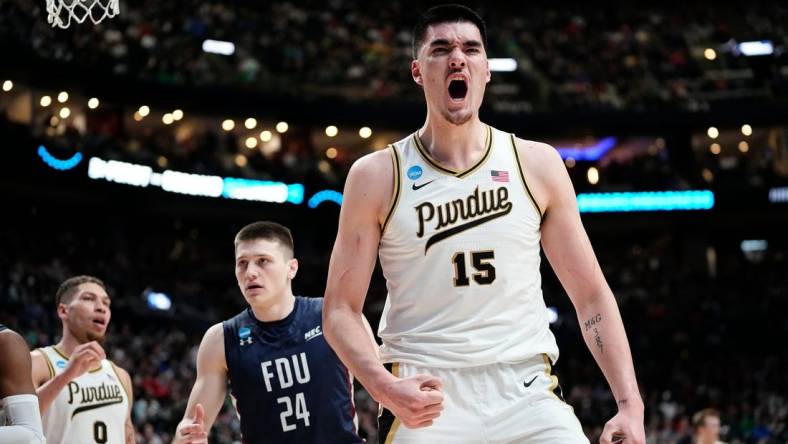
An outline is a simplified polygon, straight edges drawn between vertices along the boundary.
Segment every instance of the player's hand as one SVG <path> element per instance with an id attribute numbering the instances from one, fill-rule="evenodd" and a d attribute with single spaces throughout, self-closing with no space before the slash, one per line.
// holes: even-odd
<path id="1" fill-rule="evenodd" d="M 442 381 L 436 377 L 425 375 L 416 375 L 406 378 L 399 378 L 386 389 L 386 401 L 381 403 L 391 411 L 407 428 L 417 428 L 431 426 L 434 420 L 439 417 L 443 407 Z"/>
<path id="2" fill-rule="evenodd" d="M 185 418 L 178 426 L 172 444 L 208 444 L 208 434 L 204 426 L 204 410 L 202 405 L 199 402 L 195 407 L 195 415 L 194 419 L 190 421 Z"/>
<path id="3" fill-rule="evenodd" d="M 99 366 L 102 360 L 106 359 L 106 355 L 102 347 L 96 341 L 92 341 L 76 347 L 68 360 L 68 364 L 64 372 L 68 375 L 70 380 L 80 376 L 90 370 Z"/>
<path id="4" fill-rule="evenodd" d="M 644 416 L 642 402 L 639 405 L 622 407 L 616 415 L 606 423 L 600 438 L 600 444 L 645 444 Z"/>

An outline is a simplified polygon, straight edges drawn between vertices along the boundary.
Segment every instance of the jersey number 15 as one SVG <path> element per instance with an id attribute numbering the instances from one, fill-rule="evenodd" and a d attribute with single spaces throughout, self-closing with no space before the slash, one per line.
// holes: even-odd
<path id="1" fill-rule="evenodd" d="M 472 275 L 473 280 L 480 285 L 490 285 L 496 278 L 496 271 L 494 266 L 491 262 L 494 258 L 494 251 L 489 250 L 485 251 L 478 251 L 470 252 L 471 264 L 478 271 Z M 465 252 L 458 252 L 453 255 L 452 260 L 454 268 L 454 277 L 453 281 L 455 287 L 470 286 L 470 279 L 467 273 Z"/>

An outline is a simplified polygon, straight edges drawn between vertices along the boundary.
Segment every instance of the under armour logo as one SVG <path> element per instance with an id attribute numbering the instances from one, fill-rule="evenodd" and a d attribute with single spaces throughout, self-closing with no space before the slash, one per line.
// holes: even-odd
<path id="1" fill-rule="evenodd" d="M 253 338 L 252 337 L 248 337 L 248 338 L 240 340 L 240 346 L 248 345 L 252 343 Z"/>

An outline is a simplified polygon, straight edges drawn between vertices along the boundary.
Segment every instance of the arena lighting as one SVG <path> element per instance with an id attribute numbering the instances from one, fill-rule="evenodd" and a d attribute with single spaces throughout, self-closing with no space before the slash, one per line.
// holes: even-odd
<path id="1" fill-rule="evenodd" d="M 772 203 L 788 203 L 788 187 L 780 187 L 778 188 L 770 188 L 768 195 L 769 201 Z"/>
<path id="2" fill-rule="evenodd" d="M 556 307 L 550 306 L 551 307 L 547 307 L 547 312 L 548 320 L 550 324 L 554 324 L 558 319 L 558 312 Z"/>
<path id="3" fill-rule="evenodd" d="M 582 193 L 577 196 L 578 205 L 581 213 L 620 212 L 659 211 L 694 210 L 708 210 L 714 206 L 714 192 L 707 190 L 699 190 L 697 191 L 674 191 L 640 192 L 594 193 Z"/>
<path id="4" fill-rule="evenodd" d="M 511 72 L 516 71 L 517 67 L 517 63 L 515 59 L 511 58 L 491 58 L 488 59 L 490 71 L 495 72 Z"/>
<path id="5" fill-rule="evenodd" d="M 746 56 L 760 56 L 769 55 L 773 54 L 774 48 L 773 43 L 769 40 L 761 40 L 759 41 L 752 41 L 742 42 L 737 45 L 738 49 L 740 53 Z"/>
<path id="6" fill-rule="evenodd" d="M 617 140 L 615 137 L 606 137 L 593 145 L 582 147 L 556 147 L 563 159 L 573 158 L 576 161 L 596 161 L 602 157 L 611 149 L 616 146 Z"/>
<path id="7" fill-rule="evenodd" d="M 58 159 L 51 155 L 43 145 L 40 145 L 37 152 L 46 165 L 47 165 L 54 169 L 62 171 L 69 170 L 75 167 L 79 164 L 83 157 L 81 153 L 77 152 L 68 159 L 62 160 Z"/>
<path id="8" fill-rule="evenodd" d="M 765 240 L 743 240 L 740 245 L 741 251 L 744 253 L 750 253 L 757 252 L 766 251 L 768 247 L 768 242 Z"/>
<path id="9" fill-rule="evenodd" d="M 88 176 L 92 179 L 104 179 L 111 182 L 122 184 L 143 187 L 150 186 L 153 173 L 151 168 L 146 166 L 111 160 L 105 161 L 99 158 L 94 157 L 90 159 L 88 169 Z"/>
<path id="10" fill-rule="evenodd" d="M 143 187 L 152 186 L 159 186 L 166 191 L 182 194 L 212 197 L 224 197 L 230 199 L 260 201 L 265 202 L 302 204 L 304 200 L 305 189 L 303 184 L 286 184 L 281 182 L 265 181 L 193 174 L 169 170 L 159 173 L 152 172 L 151 167 L 123 162 L 115 161 L 107 161 L 94 157 L 89 160 L 88 175 L 92 179 L 102 179 L 112 182 Z"/>
<path id="11" fill-rule="evenodd" d="M 242 200 L 260 201 L 263 202 L 302 204 L 304 197 L 304 186 L 301 184 L 294 184 L 288 185 L 282 182 L 256 180 L 236 178 L 224 178 L 222 196 L 226 198 Z"/>
<path id="12" fill-rule="evenodd" d="M 308 204 L 308 208 L 315 208 L 324 202 L 333 202 L 341 206 L 342 204 L 343 197 L 342 193 L 334 190 L 323 190 L 316 193 L 309 199 Z"/>
<path id="13" fill-rule="evenodd" d="M 218 54 L 227 56 L 232 55 L 235 51 L 235 46 L 233 43 L 225 41 L 206 39 L 203 43 L 202 48 L 204 52 Z"/>
<path id="14" fill-rule="evenodd" d="M 172 303 L 170 297 L 166 294 L 161 292 L 147 291 L 145 293 L 146 300 L 149 308 L 157 310 L 166 311 L 172 307 Z"/>
<path id="15" fill-rule="evenodd" d="M 165 170 L 162 175 L 161 188 L 166 191 L 171 192 L 196 196 L 217 197 L 221 196 L 223 191 L 223 182 L 221 177 L 215 176 L 185 173 L 169 170 Z"/>

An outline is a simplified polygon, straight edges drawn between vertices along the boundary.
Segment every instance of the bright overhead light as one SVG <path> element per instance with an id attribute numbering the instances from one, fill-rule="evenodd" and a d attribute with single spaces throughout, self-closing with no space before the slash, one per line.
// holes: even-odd
<path id="1" fill-rule="evenodd" d="M 325 134 L 329 137 L 335 137 L 338 133 L 338 129 L 336 126 L 332 125 L 329 126 L 325 128 Z"/>
<path id="2" fill-rule="evenodd" d="M 203 51 L 207 53 L 211 53 L 223 55 L 232 55 L 235 51 L 235 45 L 231 42 L 224 41 L 218 40 L 206 39 L 203 43 L 202 47 Z"/>
<path id="3" fill-rule="evenodd" d="M 738 44 L 738 49 L 743 55 L 748 56 L 760 56 L 769 55 L 773 54 L 774 50 L 774 46 L 770 40 L 762 40 L 760 41 L 752 41 L 742 42 Z"/>
<path id="4" fill-rule="evenodd" d="M 258 141 L 256 137 L 248 137 L 245 142 L 246 147 L 250 149 L 256 148 L 258 145 Z"/>
<path id="5" fill-rule="evenodd" d="M 2 85 L 2 87 L 3 91 L 7 92 L 11 90 L 13 87 L 13 82 L 10 80 L 5 80 Z"/>
<path id="6" fill-rule="evenodd" d="M 284 133 L 288 130 L 289 126 L 287 122 L 281 121 L 276 124 L 276 131 L 280 133 Z"/>
<path id="7" fill-rule="evenodd" d="M 67 102 L 69 97 L 69 94 L 65 91 L 63 91 L 59 93 L 57 97 L 58 102 L 63 103 Z"/>
<path id="8" fill-rule="evenodd" d="M 599 172 L 597 168 L 595 167 L 590 167 L 587 172 L 587 179 L 590 184 L 595 185 L 599 182 Z"/>
<path id="9" fill-rule="evenodd" d="M 90 98 L 88 102 L 88 107 L 91 109 L 96 109 L 99 105 L 100 104 L 99 99 L 98 99 L 94 97 L 92 98 Z"/>
<path id="10" fill-rule="evenodd" d="M 228 132 L 233 130 L 235 126 L 235 122 L 231 119 L 227 119 L 222 122 L 222 126 L 223 130 L 228 131 Z"/>
<path id="11" fill-rule="evenodd" d="M 740 141 L 738 145 L 738 148 L 740 152 L 745 153 L 749 151 L 749 144 L 745 141 Z"/>
<path id="12" fill-rule="evenodd" d="M 362 127 L 359 131 L 359 135 L 360 137 L 365 139 L 369 138 L 372 134 L 372 132 L 371 128 L 367 127 Z"/>
<path id="13" fill-rule="evenodd" d="M 716 155 L 719 155 L 721 152 L 721 145 L 717 143 L 712 143 L 710 146 L 710 152 Z"/>
<path id="14" fill-rule="evenodd" d="M 40 105 L 43 107 L 45 107 L 49 106 L 52 102 L 52 100 L 50 96 L 46 95 L 44 96 L 42 96 L 40 100 Z"/>
<path id="15" fill-rule="evenodd" d="M 244 124 L 247 129 L 254 129 L 257 125 L 257 121 L 255 118 L 251 118 L 251 117 L 246 119 Z"/>
<path id="16" fill-rule="evenodd" d="M 269 142 L 272 138 L 272 134 L 270 131 L 266 130 L 265 130 L 261 132 L 259 138 L 260 136 L 261 141 L 265 142 Z"/>
<path id="17" fill-rule="evenodd" d="M 327 158 L 332 159 L 336 158 L 336 157 L 338 153 L 337 149 L 333 147 L 331 147 L 326 150 L 326 154 L 325 152 Z"/>
<path id="18" fill-rule="evenodd" d="M 174 118 L 172 114 L 171 113 L 167 113 L 162 116 L 162 121 L 165 125 L 169 125 L 173 123 L 174 122 Z"/>
<path id="19" fill-rule="evenodd" d="M 744 124 L 741 128 L 741 133 L 746 136 L 750 136 L 752 133 L 752 127 L 748 124 Z"/>
<path id="20" fill-rule="evenodd" d="M 70 109 L 68 107 L 64 107 L 60 110 L 59 114 L 62 119 L 65 119 L 69 117 L 71 113 Z"/>
<path id="21" fill-rule="evenodd" d="M 710 48 L 706 48 L 704 51 L 704 57 L 708 60 L 715 60 L 717 56 L 716 52 L 714 49 Z"/>
<path id="22" fill-rule="evenodd" d="M 716 139 L 719 135 L 719 130 L 715 127 L 712 126 L 707 129 L 707 133 L 708 137 L 712 139 Z"/>
<path id="23" fill-rule="evenodd" d="M 515 59 L 511 58 L 492 58 L 488 59 L 490 71 L 495 72 L 514 72 L 517 68 L 517 63 Z"/>
<path id="24" fill-rule="evenodd" d="M 144 106 L 140 106 L 137 112 L 138 112 L 140 116 L 145 117 L 150 113 L 150 108 L 146 105 L 142 105 Z"/>
<path id="25" fill-rule="evenodd" d="M 177 109 L 172 112 L 173 119 L 177 121 L 181 120 L 184 116 L 183 110 Z"/>

